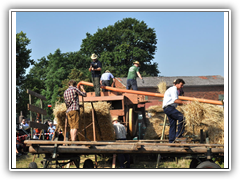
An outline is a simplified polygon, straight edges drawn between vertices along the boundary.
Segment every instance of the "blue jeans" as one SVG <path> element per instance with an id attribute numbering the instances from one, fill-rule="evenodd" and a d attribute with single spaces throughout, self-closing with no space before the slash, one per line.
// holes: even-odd
<path id="1" fill-rule="evenodd" d="M 185 125 L 183 120 L 184 118 L 183 119 L 183 114 L 176 109 L 175 107 L 171 106 L 166 106 L 168 107 L 164 108 L 164 111 L 167 116 L 169 120 L 170 125 L 169 134 L 169 143 L 172 143 L 175 139 L 176 137 L 180 138 L 184 132 L 185 126 L 183 125 Z M 176 134 L 176 129 L 177 119 L 178 121 L 178 131 Z"/>
<path id="2" fill-rule="evenodd" d="M 133 90 L 138 90 L 137 83 L 136 79 L 127 79 L 127 84 L 126 89 L 128 89 L 128 90 L 132 87 Z"/>

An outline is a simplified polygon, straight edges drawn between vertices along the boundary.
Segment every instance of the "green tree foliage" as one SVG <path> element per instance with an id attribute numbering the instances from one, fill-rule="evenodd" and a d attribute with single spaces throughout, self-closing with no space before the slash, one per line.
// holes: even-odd
<path id="1" fill-rule="evenodd" d="M 24 84 L 25 86 L 26 80 L 26 75 L 25 77 L 26 70 L 29 66 L 33 64 L 33 60 L 31 59 L 30 58 L 31 49 L 27 49 L 27 47 L 30 43 L 30 39 L 27 38 L 26 33 L 23 33 L 21 30 L 21 32 L 16 34 L 16 107 L 17 113 L 23 112 L 23 115 L 27 113 L 27 104 L 23 103 L 26 102 L 28 100 L 26 96 L 26 90 Z"/>
<path id="2" fill-rule="evenodd" d="M 160 73 L 157 68 L 158 63 L 152 63 L 152 60 L 155 53 L 157 40 L 156 35 L 154 29 L 147 27 L 146 23 L 137 20 L 132 18 L 126 18 L 121 21 L 117 21 L 113 26 L 109 25 L 107 28 L 100 29 L 93 35 L 87 33 L 85 39 L 83 39 L 80 51 L 90 59 L 91 53 L 96 53 L 99 57 L 99 59 L 102 63 L 102 67 L 103 72 L 107 69 L 114 73 L 114 76 L 119 77 L 126 77 L 128 72 L 129 67 L 132 66 L 133 61 L 139 61 L 141 65 L 140 70 L 146 76 L 156 76 Z"/>
<path id="3" fill-rule="evenodd" d="M 133 61 L 139 61 L 141 65 L 140 70 L 142 76 L 156 76 L 160 73 L 157 68 L 157 63 L 152 62 L 156 49 L 156 45 L 157 41 L 155 32 L 153 28 L 149 28 L 144 22 L 131 18 L 126 18 L 102 29 L 98 29 L 96 33 L 93 35 L 86 33 L 86 37 L 82 42 L 80 50 L 75 52 L 62 53 L 58 48 L 52 55 L 52 53 L 34 62 L 33 66 L 28 75 L 24 77 L 25 71 L 33 61 L 29 59 L 31 51 L 25 48 L 31 41 L 25 37 L 27 35 L 21 32 L 17 37 L 17 85 L 20 85 L 24 81 L 24 85 L 20 86 L 22 87 L 21 92 L 25 92 L 19 96 L 18 101 L 21 107 L 17 110 L 23 109 L 27 113 L 28 94 L 26 94 L 26 90 L 29 89 L 38 93 L 46 97 L 47 101 L 43 101 L 44 105 L 43 109 L 47 109 L 48 116 L 52 116 L 52 108 L 46 108 L 49 103 L 54 108 L 56 101 L 63 102 L 63 93 L 68 87 L 67 83 L 71 79 L 78 81 L 91 81 L 91 74 L 88 69 L 92 60 L 90 59 L 92 53 L 96 53 L 102 63 L 102 73 L 107 69 L 111 71 L 115 77 L 126 77 L 130 66 L 132 66 Z M 85 87 L 86 92 L 93 91 L 93 87 Z M 40 104 L 38 100 L 34 98 L 34 105 Z"/>

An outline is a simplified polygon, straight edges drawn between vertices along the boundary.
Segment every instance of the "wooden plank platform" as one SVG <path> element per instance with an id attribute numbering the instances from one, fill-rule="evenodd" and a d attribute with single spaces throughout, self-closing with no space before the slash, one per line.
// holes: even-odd
<path id="1" fill-rule="evenodd" d="M 108 141 L 58 141 L 40 140 L 25 140 L 24 143 L 28 145 L 29 144 L 36 144 L 40 145 L 47 144 L 67 144 L 72 145 L 70 144 L 83 145 L 96 145 L 94 146 L 101 145 L 134 145 L 136 144 L 141 145 L 145 145 L 162 146 L 182 146 L 201 147 L 224 147 L 224 145 L 218 144 L 199 144 L 181 143 L 162 143 L 147 141 L 129 140 L 131 141 L 126 140 Z M 159 142 L 161 142 L 160 139 Z"/>
<path id="2" fill-rule="evenodd" d="M 165 143 L 159 143 L 137 142 L 133 142 L 117 141 L 113 142 L 79 141 L 71 142 L 73 141 L 59 141 L 37 140 L 25 140 L 24 142 L 29 148 L 29 152 L 34 154 L 39 153 L 39 154 L 46 153 L 54 153 L 54 144 L 59 146 L 57 148 L 58 153 L 68 153 L 91 154 L 99 154 L 130 153 L 142 153 L 146 154 L 153 153 L 174 153 L 189 154 L 193 154 L 206 153 L 209 148 L 211 148 L 211 153 L 224 153 L 223 145 L 215 144 L 197 144 Z M 75 144 L 78 146 L 64 146 L 63 144 L 72 145 L 70 144 Z"/>

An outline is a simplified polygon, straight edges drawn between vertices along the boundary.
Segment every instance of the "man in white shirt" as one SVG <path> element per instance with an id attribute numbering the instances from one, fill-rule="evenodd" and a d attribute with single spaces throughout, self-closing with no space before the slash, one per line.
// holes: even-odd
<path id="1" fill-rule="evenodd" d="M 23 117 L 22 122 L 20 125 L 20 129 L 24 129 L 24 130 L 30 127 L 29 126 L 27 123 L 25 117 L 24 119 Z"/>
<path id="2" fill-rule="evenodd" d="M 168 88 L 164 95 L 163 103 L 162 107 L 163 107 L 165 113 L 168 117 L 170 125 L 169 134 L 169 143 L 170 143 L 174 142 L 176 138 L 182 138 L 182 134 L 184 133 L 184 121 L 183 114 L 176 109 L 177 105 L 180 104 L 180 105 L 190 103 L 187 101 L 182 101 L 179 99 L 178 98 L 178 90 L 182 88 L 185 83 L 183 80 L 184 79 L 177 79 L 172 87 Z M 178 119 L 178 131 L 176 134 L 176 125 Z"/>
<path id="3" fill-rule="evenodd" d="M 113 80 L 113 87 L 115 87 L 115 78 L 109 70 L 106 70 L 105 73 L 102 74 L 100 80 L 100 84 L 103 86 L 111 86 L 110 81 L 112 78 Z M 108 90 L 102 89 L 102 92 L 106 92 Z"/>
<path id="4" fill-rule="evenodd" d="M 115 132 L 116 138 L 116 140 L 126 140 L 126 137 L 127 133 L 125 127 L 125 126 L 118 122 L 118 117 L 113 117 L 112 122 Z M 127 161 L 126 166 L 126 168 L 130 168 L 130 155 L 128 154 L 118 154 L 118 160 L 120 164 L 120 168 L 124 168 L 124 162 Z"/>

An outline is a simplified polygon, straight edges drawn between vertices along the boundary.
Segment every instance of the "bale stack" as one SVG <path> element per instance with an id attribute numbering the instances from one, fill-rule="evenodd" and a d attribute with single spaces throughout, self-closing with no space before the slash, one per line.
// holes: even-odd
<path id="1" fill-rule="evenodd" d="M 164 94 L 167 88 L 167 85 L 165 81 L 160 82 L 157 86 L 158 86 L 158 92 L 162 94 Z"/>
<path id="2" fill-rule="evenodd" d="M 109 103 L 105 102 L 94 102 L 93 105 L 95 112 L 95 128 L 96 140 L 99 141 L 104 140 L 102 141 L 107 141 L 114 140 L 115 138 L 113 125 L 112 125 L 110 112 L 109 110 L 111 105 Z M 83 141 L 90 140 L 94 140 L 93 136 L 93 132 L 92 117 L 92 108 L 91 103 L 84 103 L 84 114 L 83 112 L 83 108 L 80 108 L 80 124 L 78 132 L 79 132 L 84 136 L 78 135 L 78 140 Z M 57 124 L 61 128 L 64 134 L 65 124 L 66 109 L 67 110 L 65 103 L 56 103 L 54 110 L 53 108 L 53 113 L 57 120 Z M 84 138 L 85 134 L 84 127 L 88 127 L 86 129 L 86 135 L 87 139 Z M 67 128 L 67 132 L 71 129 Z"/>
<path id="3" fill-rule="evenodd" d="M 210 143 L 215 144 L 224 144 L 224 113 L 223 108 L 218 106 L 209 104 L 201 103 L 194 101 L 189 104 L 177 107 L 178 110 L 183 113 L 186 122 L 184 135 L 191 136 L 196 135 L 200 136 L 200 129 L 203 129 L 204 132 L 208 131 L 208 132 Z M 151 125 L 147 127 L 144 139 L 159 139 L 161 136 L 162 132 L 162 128 L 161 128 L 157 126 L 161 126 L 158 124 L 163 124 L 164 115 L 163 108 L 162 110 L 160 106 L 153 106 L 148 109 L 152 116 L 149 118 L 150 124 Z M 165 135 L 169 133 L 169 128 L 167 125 Z M 151 135 L 152 134 L 158 135 L 154 137 L 149 135 Z"/>

